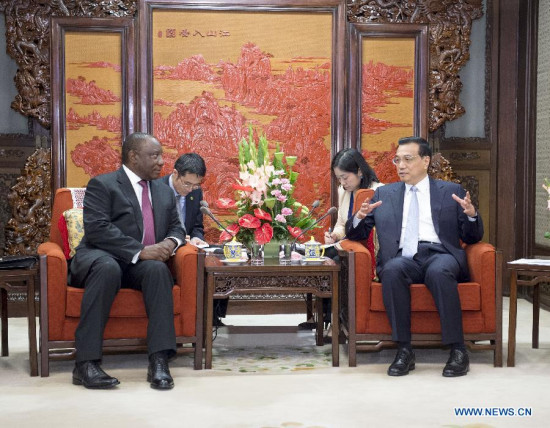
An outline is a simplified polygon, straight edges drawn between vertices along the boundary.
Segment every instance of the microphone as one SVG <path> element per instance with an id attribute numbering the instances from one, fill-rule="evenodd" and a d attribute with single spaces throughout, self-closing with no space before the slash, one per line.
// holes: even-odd
<path id="1" fill-rule="evenodd" d="M 318 208 L 320 204 L 320 202 L 319 200 L 315 200 L 312 204 L 312 207 L 309 213 L 309 214 L 311 217 L 316 208 Z"/>
<path id="2" fill-rule="evenodd" d="M 305 229 L 303 229 L 301 233 L 297 236 L 295 238 L 291 244 L 291 246 L 294 246 L 299 238 L 312 228 L 319 223 L 325 218 L 330 215 L 337 213 L 337 208 L 333 206 L 333 207 L 329 208 L 327 212 L 318 219 L 308 227 Z"/>
<path id="3" fill-rule="evenodd" d="M 201 201 L 201 205 L 202 205 L 200 209 L 201 213 L 202 213 L 209 216 L 214 222 L 232 237 L 235 236 L 227 230 L 219 221 L 213 214 L 209 208 L 208 209 L 208 205 L 205 200 Z M 203 201 L 206 205 L 202 204 Z"/>
<path id="4" fill-rule="evenodd" d="M 207 201 L 203 199 L 203 200 L 200 201 L 200 206 L 203 207 L 209 208 L 209 205 Z"/>

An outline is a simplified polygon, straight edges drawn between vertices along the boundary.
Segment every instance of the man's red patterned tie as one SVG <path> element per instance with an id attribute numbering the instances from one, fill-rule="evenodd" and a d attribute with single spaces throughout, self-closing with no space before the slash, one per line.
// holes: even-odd
<path id="1" fill-rule="evenodd" d="M 143 242 L 145 246 L 156 244 L 155 240 L 154 221 L 152 206 L 149 196 L 148 182 L 142 179 L 139 183 L 142 187 L 142 211 L 144 231 Z"/>

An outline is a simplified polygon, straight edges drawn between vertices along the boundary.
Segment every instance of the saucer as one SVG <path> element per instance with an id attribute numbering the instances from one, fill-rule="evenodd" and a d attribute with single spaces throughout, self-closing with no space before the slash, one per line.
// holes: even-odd
<path id="1" fill-rule="evenodd" d="M 302 258 L 302 262 L 308 264 L 322 264 L 325 260 L 326 258 L 324 257 L 320 257 L 322 258 Z"/>
<path id="2" fill-rule="evenodd" d="M 221 259 L 221 262 L 230 265 L 237 265 L 246 263 L 249 260 L 247 259 L 232 260 L 226 259 Z"/>

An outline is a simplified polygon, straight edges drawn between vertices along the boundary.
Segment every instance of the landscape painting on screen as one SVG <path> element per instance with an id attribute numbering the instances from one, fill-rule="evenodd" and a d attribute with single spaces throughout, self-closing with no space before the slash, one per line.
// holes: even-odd
<path id="1" fill-rule="evenodd" d="M 278 145 L 285 154 L 299 157 L 295 169 L 300 173 L 294 197 L 308 206 L 318 198 L 327 209 L 330 205 L 331 114 L 332 102 L 332 15 L 328 13 L 156 10 L 153 14 L 153 130 L 165 149 L 166 173 L 170 172 L 174 161 L 181 153 L 195 151 L 205 158 L 208 170 L 204 186 L 206 199 L 210 203 L 221 197 L 233 197 L 232 185 L 238 177 L 238 144 L 247 134 L 250 125 L 256 135 L 265 135 L 270 143 L 270 151 Z"/>
<path id="2" fill-rule="evenodd" d="M 84 187 L 91 177 L 117 169 L 121 165 L 122 110 L 121 35 L 117 33 L 72 32 L 65 35 L 65 107 L 67 170 L 67 185 L 71 187 Z"/>

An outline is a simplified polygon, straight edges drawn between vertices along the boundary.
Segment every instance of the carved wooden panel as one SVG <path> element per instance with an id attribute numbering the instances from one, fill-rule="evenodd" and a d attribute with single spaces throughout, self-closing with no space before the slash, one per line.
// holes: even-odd
<path id="1" fill-rule="evenodd" d="M 15 78 L 15 83 L 18 92 L 10 107 L 26 116 L 36 118 L 44 126 L 49 128 L 51 123 L 51 116 L 50 103 L 51 98 L 50 77 L 50 20 L 51 16 L 100 17 L 112 17 L 133 16 L 137 10 L 136 2 L 132 0 L 74 0 L 70 1 L 58 0 L 17 0 L 4 3 L 0 6 L 5 15 L 6 27 L 7 53 L 16 61 L 18 68 Z"/>
<path id="2" fill-rule="evenodd" d="M 457 118 L 465 112 L 459 100 L 459 95 L 462 84 L 458 73 L 469 58 L 470 33 L 472 20 L 482 17 L 482 0 L 403 0 L 399 1 L 375 0 L 348 0 L 347 13 L 349 22 L 429 23 L 430 43 L 430 131 L 434 131 L 446 121 Z M 137 11 L 137 2 L 133 0 L 34 0 L 17 0 L 0 4 L 0 9 L 5 13 L 6 25 L 7 53 L 19 64 L 15 79 L 18 94 L 11 107 L 27 116 L 37 118 L 43 126 L 50 127 L 51 115 L 49 104 L 51 95 L 49 65 L 50 35 L 50 16 L 111 17 L 134 16 Z"/>
<path id="3" fill-rule="evenodd" d="M 331 294 L 331 274 L 326 274 L 312 275 L 307 277 L 295 276 L 286 276 L 278 274 L 271 276 L 241 276 L 227 275 L 229 276 L 217 275 L 214 280 L 215 282 L 215 294 L 229 294 L 234 291 L 259 290 L 267 288 L 272 288 L 284 292 L 284 289 L 308 288 L 312 288 L 321 293 Z"/>
<path id="4" fill-rule="evenodd" d="M 433 132 L 448 120 L 452 120 L 462 115 L 465 111 L 459 100 L 459 96 L 462 85 L 458 73 L 469 58 L 470 35 L 472 20 L 482 17 L 482 0 L 407 0 L 399 1 L 377 0 L 348 0 L 348 18 L 350 22 L 359 22 L 366 23 L 379 22 L 398 23 L 402 22 L 415 23 L 429 23 L 430 53 L 430 70 L 429 93 L 430 111 L 429 128 Z"/>
<path id="5" fill-rule="evenodd" d="M 28 159 L 22 174 L 7 196 L 12 210 L 12 217 L 6 225 L 6 254 L 35 254 L 39 243 L 48 241 L 51 215 L 51 150 L 39 148 Z"/>
<path id="6" fill-rule="evenodd" d="M 36 150 L 35 141 L 31 136 L 21 134 L 5 134 L 0 137 L 0 195 L 3 195 L 0 199 L 0 255 L 2 255 L 5 247 L 5 238 L 4 234 L 5 226 L 11 217 L 11 210 L 7 196 L 11 188 L 17 181 L 22 169 L 25 165 L 27 158 Z"/>

